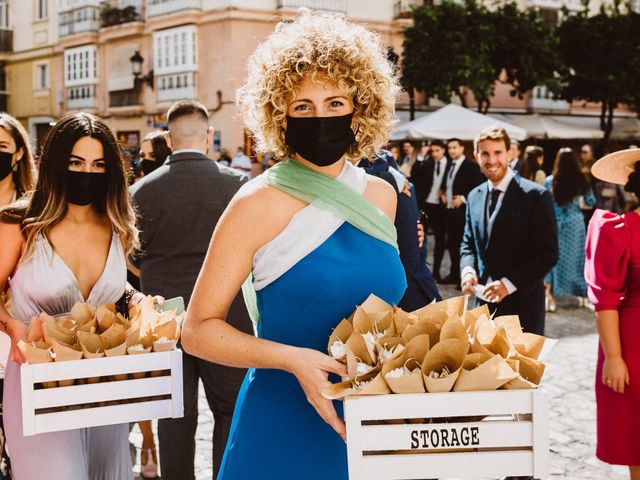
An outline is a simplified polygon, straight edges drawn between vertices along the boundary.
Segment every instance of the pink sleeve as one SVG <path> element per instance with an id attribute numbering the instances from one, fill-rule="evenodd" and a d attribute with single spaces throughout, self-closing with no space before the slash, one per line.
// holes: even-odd
<path id="1" fill-rule="evenodd" d="M 596 311 L 605 310 L 616 310 L 624 297 L 628 263 L 630 258 L 630 233 L 624 217 L 604 210 L 596 210 L 590 222 L 588 229 L 586 243 L 585 279 L 588 286 L 588 296 Z"/>

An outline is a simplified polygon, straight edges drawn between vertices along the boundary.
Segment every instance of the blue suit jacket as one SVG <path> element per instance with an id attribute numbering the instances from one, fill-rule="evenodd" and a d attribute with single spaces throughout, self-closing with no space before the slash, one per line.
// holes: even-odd
<path id="1" fill-rule="evenodd" d="M 400 307 L 407 311 L 411 311 L 421 308 L 429 303 L 434 299 L 441 300 L 440 294 L 431 272 L 421 258 L 418 242 L 417 227 L 419 216 L 415 195 L 409 197 L 403 194 L 399 194 L 397 203 L 395 224 L 398 236 L 398 242 L 400 258 L 405 270 L 407 281 L 407 290 L 399 303 Z M 386 155 L 383 149 L 376 157 L 373 163 L 363 158 L 358 165 L 368 173 L 386 180 L 393 185 L 397 192 L 397 187 L 394 177 L 388 172 L 389 168 L 394 168 L 393 164 L 397 165 L 390 152 Z"/>
<path id="2" fill-rule="evenodd" d="M 485 227 L 488 196 L 488 183 L 484 182 L 469 193 L 464 236 L 461 246 L 461 270 L 468 266 L 475 268 L 480 283 L 485 284 L 489 278 L 496 281 L 506 276 L 516 287 L 518 291 L 508 296 L 497 306 L 498 314 L 518 314 L 525 331 L 544 333 L 544 278 L 558 260 L 557 229 L 551 194 L 541 186 L 516 175 L 509 184 L 489 235 Z"/>

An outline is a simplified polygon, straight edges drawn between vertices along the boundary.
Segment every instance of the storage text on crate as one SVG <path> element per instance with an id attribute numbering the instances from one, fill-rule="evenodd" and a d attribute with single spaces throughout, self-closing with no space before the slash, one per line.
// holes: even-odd
<path id="1" fill-rule="evenodd" d="M 476 447 L 480 446 L 480 427 L 476 426 L 468 427 L 450 427 L 434 426 L 434 427 L 415 429 L 410 432 L 410 448 L 413 450 L 449 448 L 470 447 Z"/>

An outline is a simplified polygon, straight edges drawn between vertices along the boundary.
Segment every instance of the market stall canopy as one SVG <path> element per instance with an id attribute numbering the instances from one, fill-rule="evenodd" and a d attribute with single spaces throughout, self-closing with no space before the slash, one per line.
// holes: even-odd
<path id="1" fill-rule="evenodd" d="M 390 139 L 395 141 L 402 140 L 420 140 L 458 138 L 464 141 L 472 141 L 485 128 L 493 125 L 497 125 L 505 129 L 511 137 L 520 140 L 527 138 L 527 131 L 520 127 L 454 104 L 450 104 L 415 120 L 400 126 L 391 132 Z"/>
<path id="2" fill-rule="evenodd" d="M 499 120 L 511 123 L 526 129 L 528 134 L 528 138 L 543 139 L 602 139 L 603 133 L 599 126 L 599 121 L 596 117 L 529 114 L 520 115 L 518 114 L 496 114 L 489 115 Z"/>

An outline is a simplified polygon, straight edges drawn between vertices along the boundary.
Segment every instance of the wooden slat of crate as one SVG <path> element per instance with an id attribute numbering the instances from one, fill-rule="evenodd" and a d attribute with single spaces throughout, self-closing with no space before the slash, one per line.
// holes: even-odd
<path id="1" fill-rule="evenodd" d="M 57 362 L 33 365 L 23 365 L 22 369 L 28 368 L 32 369 L 32 376 L 33 382 L 40 382 L 81 378 L 86 378 L 119 374 L 132 373 L 170 369 L 171 365 L 173 352 L 158 352 L 139 355 L 126 355 L 114 357 L 106 357 L 94 359 L 85 359 L 73 361 Z"/>
<path id="2" fill-rule="evenodd" d="M 442 446 L 442 437 L 438 434 L 439 445 L 435 448 L 428 439 L 428 446 L 424 448 L 420 437 L 418 435 L 418 446 L 413 449 L 427 449 L 431 451 L 445 450 L 453 448 L 491 448 L 514 447 L 532 447 L 533 429 L 532 422 L 526 421 L 507 421 L 489 422 L 445 423 L 436 424 L 376 425 L 362 426 L 362 442 L 357 448 L 362 451 L 412 450 L 412 432 L 421 431 L 443 430 L 447 431 L 449 445 Z M 462 443 L 462 439 L 458 437 L 458 445 L 452 445 L 450 432 L 454 430 L 459 432 L 466 427 L 469 440 L 471 436 L 470 428 L 478 428 L 477 436 L 479 440 L 476 444 L 469 441 L 466 446 Z"/>
<path id="3" fill-rule="evenodd" d="M 172 394 L 172 382 L 170 376 L 158 377 L 80 385 L 66 387 L 42 389 L 34 391 L 34 409 L 40 409 L 54 407 L 87 404 L 105 401 L 109 401 Z"/>
<path id="4" fill-rule="evenodd" d="M 401 394 L 351 397 L 346 400 L 346 405 L 351 404 L 356 408 L 361 419 L 372 420 L 386 420 L 402 418 L 418 418 L 512 414 L 528 414 L 532 412 L 532 399 L 530 390 L 505 390 L 497 392 L 460 392 L 441 394 Z M 497 403 L 496 398 L 501 399 Z"/>
<path id="5" fill-rule="evenodd" d="M 471 477 L 480 477 L 499 478 L 506 475 L 521 476 L 531 475 L 533 455 L 530 451 L 515 451 L 511 452 L 483 452 L 418 455 L 416 454 L 367 456 L 364 460 L 355 465 L 349 464 L 349 480 L 390 480 L 448 478 Z"/>
<path id="6" fill-rule="evenodd" d="M 173 409 L 171 400 L 157 400 L 138 403 L 117 405 L 53 413 L 34 415 L 32 425 L 23 424 L 24 435 L 30 435 L 47 432 L 68 430 L 105 425 L 112 425 L 157 418 L 171 418 Z"/>

